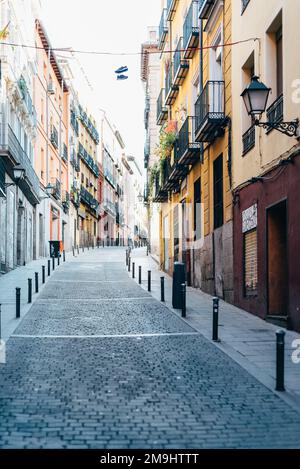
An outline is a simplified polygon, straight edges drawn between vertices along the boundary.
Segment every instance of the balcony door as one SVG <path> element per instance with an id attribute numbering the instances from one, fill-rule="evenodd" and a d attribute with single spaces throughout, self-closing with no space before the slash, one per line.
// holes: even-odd
<path id="1" fill-rule="evenodd" d="M 223 72 L 223 49 L 221 46 L 222 40 L 222 36 L 220 31 L 213 42 L 214 47 L 210 49 L 210 56 L 209 73 L 210 81 L 214 82 L 218 82 L 223 81 L 224 77 Z M 217 113 L 221 108 L 223 98 L 219 88 L 218 83 L 214 84 L 212 83 L 210 86 L 208 99 L 209 101 L 209 112 L 213 113 Z"/>

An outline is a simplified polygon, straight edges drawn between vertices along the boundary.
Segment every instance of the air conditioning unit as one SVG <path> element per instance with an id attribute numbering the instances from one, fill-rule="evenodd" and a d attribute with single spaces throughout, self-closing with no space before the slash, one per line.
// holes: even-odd
<path id="1" fill-rule="evenodd" d="M 52 94 L 51 95 L 55 94 L 55 91 L 53 82 L 49 82 L 48 85 L 48 89 L 47 87 L 48 93 L 48 94 Z"/>

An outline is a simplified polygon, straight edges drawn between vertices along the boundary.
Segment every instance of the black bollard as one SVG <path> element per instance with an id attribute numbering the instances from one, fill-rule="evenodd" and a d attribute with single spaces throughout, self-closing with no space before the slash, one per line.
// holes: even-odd
<path id="1" fill-rule="evenodd" d="M 161 277 L 160 282 L 161 280 L 161 302 L 165 302 L 165 288 L 164 279 L 165 281 L 164 277 Z"/>
<path id="2" fill-rule="evenodd" d="M 48 261 L 48 278 L 50 275 L 51 266 L 51 262 L 49 259 Z"/>
<path id="3" fill-rule="evenodd" d="M 38 272 L 35 272 L 35 293 L 38 293 L 39 291 L 39 283 L 38 276 Z"/>
<path id="4" fill-rule="evenodd" d="M 105 242 L 103 240 L 102 245 L 103 249 L 105 246 Z"/>
<path id="5" fill-rule="evenodd" d="M 42 269 L 42 283 L 45 284 L 45 267 L 43 264 Z"/>
<path id="6" fill-rule="evenodd" d="M 133 262 L 132 265 L 132 277 L 134 280 L 135 276 L 135 262 Z"/>
<path id="7" fill-rule="evenodd" d="M 143 267 L 139 266 L 139 278 L 138 283 L 141 284 L 142 284 L 142 268 Z"/>
<path id="8" fill-rule="evenodd" d="M 128 266 L 128 250 L 126 250 L 126 266 Z"/>
<path id="9" fill-rule="evenodd" d="M 149 269 L 148 274 L 148 292 L 151 292 L 151 272 Z"/>
<path id="10" fill-rule="evenodd" d="M 82 253 L 84 253 L 84 246 L 82 244 Z"/>
<path id="11" fill-rule="evenodd" d="M 77 250 L 78 256 L 80 254 L 79 247 L 77 244 Z"/>
<path id="12" fill-rule="evenodd" d="M 29 304 L 32 303 L 32 279 L 28 278 L 28 302 Z"/>
<path id="13" fill-rule="evenodd" d="M 20 318 L 20 310 L 21 294 L 21 288 L 17 287 L 16 290 L 16 318 Z"/>
<path id="14" fill-rule="evenodd" d="M 63 262 L 67 261 L 66 260 L 65 255 L 65 250 L 63 250 Z"/>
<path id="15" fill-rule="evenodd" d="M 276 387 L 276 391 L 285 391 L 284 380 L 284 363 L 285 341 L 285 331 L 279 329 L 276 333 Z"/>
<path id="16" fill-rule="evenodd" d="M 52 257 L 52 269 L 54 272 L 55 268 L 55 259 L 56 258 Z"/>
<path id="17" fill-rule="evenodd" d="M 182 317 L 185 318 L 186 316 L 186 283 L 182 283 L 181 286 L 182 302 Z"/>
<path id="18" fill-rule="evenodd" d="M 212 340 L 216 342 L 219 342 L 218 333 L 219 312 L 219 298 L 215 297 L 214 299 L 213 297 L 213 327 Z"/>
<path id="19" fill-rule="evenodd" d="M 58 267 L 60 264 L 60 253 L 58 253 L 57 262 Z"/>
<path id="20" fill-rule="evenodd" d="M 75 250 L 73 245 L 72 249 L 73 257 L 75 256 Z"/>
<path id="21" fill-rule="evenodd" d="M 128 272 L 130 272 L 131 268 L 131 258 L 129 255 L 128 260 Z"/>

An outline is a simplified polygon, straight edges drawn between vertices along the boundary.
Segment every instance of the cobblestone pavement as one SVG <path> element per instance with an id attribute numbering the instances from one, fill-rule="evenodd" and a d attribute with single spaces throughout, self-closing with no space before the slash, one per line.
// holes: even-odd
<path id="1" fill-rule="evenodd" d="M 300 447 L 300 414 L 260 383 L 209 341 L 140 288 L 126 273 L 122 249 L 107 249 L 86 253 L 56 271 L 40 296 L 7 344 L 7 363 L 0 365 L 0 447 L 7 448 L 206 448 Z"/>

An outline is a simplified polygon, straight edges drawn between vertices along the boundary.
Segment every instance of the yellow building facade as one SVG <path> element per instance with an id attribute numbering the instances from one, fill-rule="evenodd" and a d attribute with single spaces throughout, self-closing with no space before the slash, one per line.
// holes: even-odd
<path id="1" fill-rule="evenodd" d="M 162 3 L 162 16 L 159 31 L 159 46 L 161 50 L 161 91 L 157 104 L 157 122 L 162 125 L 159 153 L 160 161 L 154 180 L 154 201 L 160 203 L 160 259 L 162 268 L 172 274 L 174 262 L 185 262 L 187 283 L 215 295 L 233 302 L 232 209 L 231 180 L 231 48 L 222 45 L 231 42 L 231 0 L 213 1 L 168 0 Z"/>
<path id="2" fill-rule="evenodd" d="M 98 152 L 99 136 L 94 119 L 88 115 L 88 112 L 79 105 L 79 129 L 78 156 L 80 160 L 80 206 L 78 210 L 78 223 L 80 243 L 81 246 L 87 246 L 96 245 L 98 232 L 99 204 L 97 195 L 98 187 L 98 180 L 100 173 L 98 163 Z"/>

